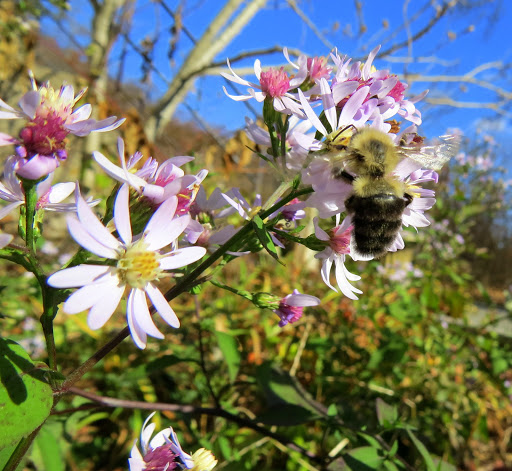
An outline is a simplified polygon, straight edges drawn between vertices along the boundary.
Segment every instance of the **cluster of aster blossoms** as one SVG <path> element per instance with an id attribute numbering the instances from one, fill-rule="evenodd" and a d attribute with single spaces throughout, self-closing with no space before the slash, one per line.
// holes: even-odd
<path id="1" fill-rule="evenodd" d="M 217 465 L 217 461 L 211 451 L 202 448 L 198 450 L 191 455 L 184 452 L 172 427 L 167 428 L 159 432 L 152 438 L 156 425 L 153 423 L 147 425 L 155 413 L 152 413 L 146 420 L 143 425 L 140 436 L 140 450 L 135 440 L 129 460 L 129 467 L 130 471 L 156 470 L 161 471 L 181 470 L 185 469 L 195 471 L 211 471 Z"/>
<path id="2" fill-rule="evenodd" d="M 74 110 L 75 106 L 85 93 L 86 89 L 81 90 L 75 97 L 73 86 L 64 84 L 58 92 L 47 83 L 38 86 L 31 74 L 32 90 L 26 93 L 20 100 L 18 111 L 0 99 L 0 119 L 23 119 L 25 122 L 17 138 L 0 132 L 0 145 L 14 145 L 16 149 L 15 154 L 15 171 L 20 177 L 30 180 L 37 180 L 50 174 L 68 157 L 67 138 L 69 134 L 81 137 L 86 136 L 92 132 L 105 132 L 118 128 L 125 120 L 113 116 L 100 121 L 90 118 L 92 110 L 91 104 L 85 104 Z"/>
<path id="3" fill-rule="evenodd" d="M 315 236 L 325 247 L 315 257 L 322 261 L 321 276 L 327 286 L 354 300 L 362 292 L 351 284 L 361 278 L 347 271 L 345 264 L 347 255 L 356 260 L 370 260 L 372 256 L 361 256 L 356 249 L 351 218 L 346 211 L 345 202 L 353 192 L 352 185 L 344 179 L 333 177 L 333 156 L 338 148 L 349 145 L 351 136 L 364 129 L 371 128 L 387 134 L 394 146 L 417 145 L 422 140 L 417 133 L 417 127 L 421 122 L 421 115 L 416 105 L 428 92 L 409 98 L 405 95 L 408 85 L 387 70 L 378 70 L 372 65 L 380 47 L 376 47 L 369 55 L 365 62 L 353 61 L 334 52 L 328 57 L 309 58 L 302 54 L 294 63 L 285 48 L 284 55 L 293 73 L 287 73 L 284 68 L 263 69 L 259 60 L 255 62 L 254 69 L 258 82 L 251 82 L 242 78 L 235 73 L 228 62 L 230 73 L 221 74 L 227 79 L 237 84 L 247 86 L 247 94 L 229 97 L 237 101 L 253 99 L 264 103 L 264 115 L 270 116 L 265 107 L 270 105 L 282 116 L 269 125 L 268 118 L 264 119 L 267 130 L 248 118 L 246 127 L 249 138 L 260 146 L 260 155 L 288 180 L 300 177 L 303 184 L 311 186 L 313 192 L 303 203 L 300 209 L 315 208 L 320 218 L 315 218 Z M 421 188 L 421 183 L 438 180 L 436 172 L 421 168 L 421 164 L 405 157 L 393 171 L 393 175 L 413 198 L 402 213 L 402 227 L 422 227 L 430 224 L 424 213 L 435 204 L 434 191 Z M 399 232 L 387 251 L 395 251 L 404 248 L 403 237 Z M 272 133 L 278 133 L 279 154 L 272 145 Z M 333 265 L 336 284 L 331 283 L 330 278 Z M 328 230 L 323 229 L 332 225 L 331 217 L 335 217 L 335 226 Z"/>

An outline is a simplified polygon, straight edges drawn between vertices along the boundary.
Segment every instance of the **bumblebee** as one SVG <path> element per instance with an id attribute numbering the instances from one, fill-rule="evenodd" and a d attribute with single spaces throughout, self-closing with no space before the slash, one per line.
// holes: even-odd
<path id="1" fill-rule="evenodd" d="M 337 150 L 332 159 L 332 171 L 334 178 L 342 179 L 352 184 L 352 193 L 345 201 L 346 212 L 351 216 L 353 225 L 353 247 L 360 258 L 377 258 L 385 255 L 395 240 L 402 225 L 402 216 L 405 209 L 413 201 L 413 195 L 409 193 L 406 184 L 392 173 L 404 158 L 410 158 L 420 163 L 423 168 L 438 170 L 455 154 L 458 146 L 458 136 L 441 136 L 441 143 L 433 146 L 414 145 L 414 146 L 396 145 L 388 133 L 367 127 L 354 132 L 345 144 L 331 144 Z"/>

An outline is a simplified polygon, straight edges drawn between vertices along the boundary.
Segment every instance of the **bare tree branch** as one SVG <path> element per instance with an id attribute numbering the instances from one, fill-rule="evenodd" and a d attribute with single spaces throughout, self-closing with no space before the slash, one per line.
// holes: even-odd
<path id="1" fill-rule="evenodd" d="M 292 9 L 302 20 L 315 34 L 330 51 L 335 47 L 321 32 L 318 28 L 300 8 L 296 4 L 295 0 L 287 0 L 288 4 Z"/>
<path id="2" fill-rule="evenodd" d="M 153 141 L 165 123 L 170 120 L 178 105 L 191 88 L 200 71 L 211 62 L 216 55 L 233 39 L 250 20 L 265 4 L 267 0 L 254 0 L 248 3 L 244 9 L 230 22 L 231 17 L 243 2 L 243 0 L 228 0 L 224 7 L 210 24 L 206 31 L 189 54 L 180 70 L 173 79 L 167 91 L 153 110 L 153 116 L 149 119 L 145 130 L 149 139 Z"/>

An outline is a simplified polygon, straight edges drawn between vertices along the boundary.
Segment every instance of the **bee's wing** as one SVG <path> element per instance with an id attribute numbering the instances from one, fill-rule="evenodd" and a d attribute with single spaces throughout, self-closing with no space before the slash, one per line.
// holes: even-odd
<path id="1" fill-rule="evenodd" d="M 457 153 L 460 143 L 460 136 L 456 135 L 443 135 L 438 138 L 440 141 L 432 145 L 418 146 L 400 146 L 397 151 L 402 155 L 411 159 L 421 164 L 425 168 L 435 170 L 439 170 Z"/>

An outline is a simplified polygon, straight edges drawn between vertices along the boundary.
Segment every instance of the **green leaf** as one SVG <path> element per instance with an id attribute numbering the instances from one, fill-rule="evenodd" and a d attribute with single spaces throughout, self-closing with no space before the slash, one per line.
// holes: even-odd
<path id="1" fill-rule="evenodd" d="M 327 416 L 327 410 L 324 405 L 314 400 L 310 395 L 295 378 L 291 377 L 289 373 L 272 366 L 271 362 L 267 362 L 258 367 L 256 374 L 256 378 L 266 395 L 270 407 L 277 406 L 281 406 L 284 404 L 291 404 L 308 410 L 315 415 L 323 416 Z"/>
<path id="2" fill-rule="evenodd" d="M 215 331 L 219 347 L 223 355 L 228 367 L 229 378 L 231 383 L 233 383 L 237 376 L 241 361 L 240 354 L 238 350 L 238 346 L 236 338 L 229 334 L 224 332 Z"/>
<path id="3" fill-rule="evenodd" d="M 376 403 L 376 408 L 378 421 L 381 426 L 389 427 L 397 422 L 398 418 L 398 411 L 396 406 L 390 405 L 385 402 L 380 398 L 377 398 Z"/>
<path id="4" fill-rule="evenodd" d="M 173 354 L 167 354 L 169 355 L 164 355 L 158 358 L 147 363 L 144 368 L 147 373 L 149 373 L 157 371 L 161 371 L 166 368 L 172 366 L 181 362 L 192 362 L 197 363 L 197 359 L 189 358 L 181 358 Z"/>
<path id="5" fill-rule="evenodd" d="M 426 448 L 423 444 L 413 433 L 408 427 L 406 431 L 424 460 L 428 471 L 437 471 L 438 469 L 433 460 L 430 454 Z"/>
<path id="6" fill-rule="evenodd" d="M 32 458 L 36 464 L 38 469 L 57 471 L 65 471 L 65 464 L 59 444 L 55 435 L 45 425 L 41 431 L 40 431 L 35 440 L 35 446 Z"/>
<path id="7" fill-rule="evenodd" d="M 347 453 L 343 458 L 351 471 L 370 471 L 379 469 L 384 459 L 380 454 L 378 450 L 370 446 L 365 446 L 354 449 Z"/>
<path id="8" fill-rule="evenodd" d="M 318 414 L 314 413 L 309 410 L 297 405 L 289 404 L 279 404 L 271 407 L 261 414 L 257 416 L 256 421 L 261 422 L 267 425 L 286 426 L 300 425 L 318 418 Z"/>
<path id="9" fill-rule="evenodd" d="M 253 218 L 253 225 L 255 229 L 256 234 L 260 242 L 267 252 L 275 259 L 279 261 L 277 250 L 267 229 L 262 219 L 256 214 Z"/>
<path id="10" fill-rule="evenodd" d="M 453 465 L 436 457 L 433 457 L 433 460 L 436 466 L 436 470 L 439 471 L 457 471 L 457 468 Z"/>
<path id="11" fill-rule="evenodd" d="M 0 418 L 0 449 L 16 444 L 22 438 L 28 435 L 43 423 L 49 415 L 53 402 L 53 396 L 51 388 L 46 381 L 46 370 L 36 367 L 25 350 L 17 343 L 8 339 L 0 339 Z"/>

